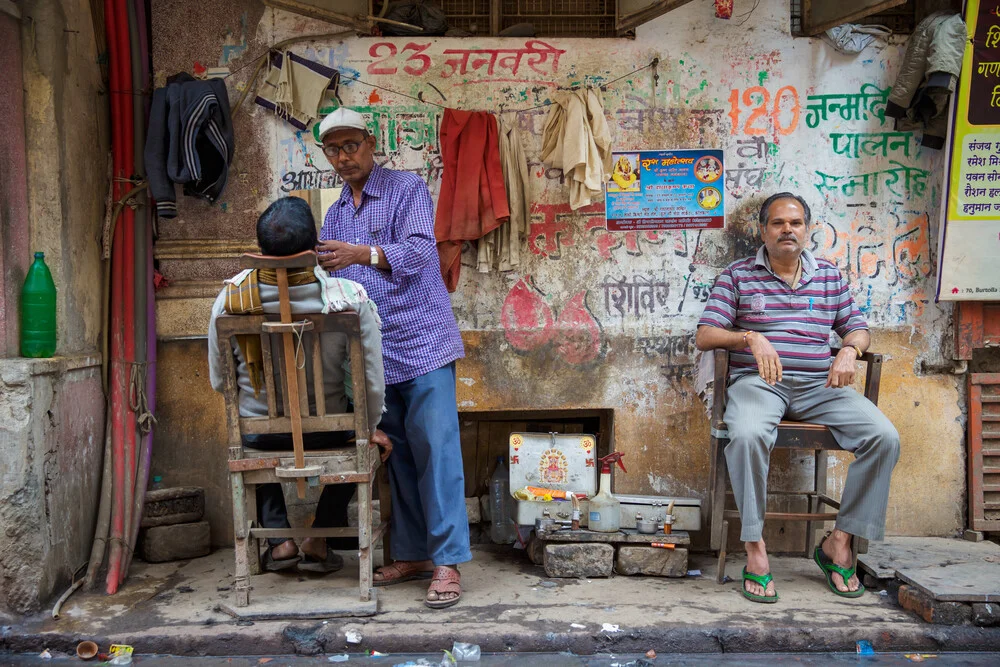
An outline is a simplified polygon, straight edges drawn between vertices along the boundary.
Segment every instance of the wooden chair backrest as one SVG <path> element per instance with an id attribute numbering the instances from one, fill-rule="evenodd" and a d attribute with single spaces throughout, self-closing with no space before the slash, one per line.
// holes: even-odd
<path id="1" fill-rule="evenodd" d="M 822 449 L 837 450 L 841 449 L 826 426 L 811 423 L 783 420 L 778 426 L 778 436 L 775 447 L 781 448 Z M 712 430 L 724 431 L 726 427 L 724 420 L 727 392 L 729 361 L 729 351 L 717 348 L 714 352 L 715 365 L 712 410 Z M 883 359 L 881 354 L 867 352 L 858 360 L 866 364 L 863 394 L 876 406 L 879 397 L 881 366 Z M 840 350 L 834 347 L 831 352 L 835 356 Z"/>
<path id="2" fill-rule="evenodd" d="M 293 319 L 297 326 L 295 350 L 310 350 L 312 382 L 306 382 L 305 353 L 297 359 L 297 374 L 291 381 L 298 383 L 299 409 L 302 433 L 356 430 L 358 455 L 365 459 L 358 464 L 367 465 L 368 449 L 367 445 L 368 423 L 366 370 L 362 348 L 360 319 L 355 312 L 295 314 Z M 280 335 L 265 331 L 266 324 L 281 321 L 278 314 L 223 316 L 216 323 L 219 339 L 233 346 L 237 335 L 255 335 L 260 337 L 263 361 L 263 375 L 268 413 L 266 417 L 240 417 L 235 360 L 232 355 L 226 355 L 226 383 L 223 391 L 226 406 L 229 447 L 241 447 L 242 435 L 292 433 L 292 420 L 289 403 L 289 382 Z M 323 333 L 340 333 L 347 336 L 349 343 L 354 413 L 331 413 L 327 411 L 321 338 Z M 305 268 L 316 265 L 316 252 L 309 251 L 288 257 L 273 257 L 244 254 L 240 261 L 243 268 L 273 268 L 280 271 L 295 268 Z"/>

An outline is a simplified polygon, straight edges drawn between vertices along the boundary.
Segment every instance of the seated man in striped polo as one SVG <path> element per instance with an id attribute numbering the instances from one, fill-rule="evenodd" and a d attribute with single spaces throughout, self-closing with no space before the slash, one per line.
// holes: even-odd
<path id="1" fill-rule="evenodd" d="M 814 257 L 806 247 L 810 229 L 810 208 L 800 196 L 785 192 L 770 196 L 761 206 L 758 224 L 763 243 L 756 256 L 734 262 L 719 275 L 697 329 L 696 346 L 703 351 L 721 348 L 732 351 L 725 420 L 730 440 L 725 451 L 731 482 L 742 523 L 741 538 L 746 544 L 747 564 L 743 571 L 743 595 L 754 602 L 777 602 L 762 533 L 770 452 L 776 440 L 777 424 L 784 418 L 828 425 L 839 445 L 856 456 L 849 467 L 835 530 L 819 544 L 814 555 L 834 594 L 856 598 L 865 591 L 853 570 L 852 535 L 875 541 L 883 538 L 891 473 L 899 455 L 899 433 L 876 406 L 852 389 L 857 359 L 870 344 L 870 331 L 836 265 Z M 831 359 L 830 336 L 831 329 L 843 339 L 842 350 Z"/>

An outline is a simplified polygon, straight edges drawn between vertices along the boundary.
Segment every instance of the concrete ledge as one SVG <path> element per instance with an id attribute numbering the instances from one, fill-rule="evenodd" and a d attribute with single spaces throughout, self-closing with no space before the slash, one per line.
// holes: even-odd
<path id="1" fill-rule="evenodd" d="M 102 365 L 100 355 L 73 355 L 71 356 L 56 356 L 48 358 L 27 358 L 23 357 L 5 358 L 0 359 L 0 374 L 5 374 L 10 372 L 34 376 L 68 372 Z"/>

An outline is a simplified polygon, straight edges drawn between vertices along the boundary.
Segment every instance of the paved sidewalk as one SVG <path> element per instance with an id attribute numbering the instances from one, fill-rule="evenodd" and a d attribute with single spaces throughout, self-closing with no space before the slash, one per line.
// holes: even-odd
<path id="1" fill-rule="evenodd" d="M 358 653 L 370 649 L 391 653 L 435 653 L 457 641 L 479 644 L 484 652 L 595 653 L 642 654 L 651 648 L 660 653 L 854 652 L 857 640 L 867 640 L 880 652 L 1000 651 L 1000 628 L 934 626 L 889 603 L 886 596 L 871 592 L 858 600 L 839 599 L 828 591 L 817 565 L 803 557 L 771 557 L 781 602 L 771 605 L 754 604 L 741 597 L 738 582 L 716 585 L 714 558 L 693 554 L 690 567 L 701 569 L 702 576 L 674 579 L 617 576 L 609 579 L 550 580 L 520 552 L 483 546 L 474 550 L 474 561 L 462 566 L 464 592 L 461 604 L 446 610 L 429 610 L 421 604 L 427 582 L 415 581 L 380 590 L 380 614 L 371 618 L 241 623 L 215 609 L 230 594 L 232 551 L 224 550 L 194 561 L 155 565 L 136 562 L 130 581 L 117 596 L 79 592 L 64 606 L 60 620 L 41 616 L 1 628 L 0 651 L 38 654 L 44 647 L 70 653 L 81 639 L 94 639 L 104 648 L 111 642 L 132 644 L 139 654 L 210 655 L 266 655 Z M 332 588 L 356 585 L 356 560 L 342 571 L 326 578 L 268 575 L 288 590 L 302 592 L 304 604 Z M 345 633 L 350 629 L 362 633 L 362 644 L 346 644 Z M 728 565 L 730 575 L 739 573 L 743 561 L 732 555 Z"/>

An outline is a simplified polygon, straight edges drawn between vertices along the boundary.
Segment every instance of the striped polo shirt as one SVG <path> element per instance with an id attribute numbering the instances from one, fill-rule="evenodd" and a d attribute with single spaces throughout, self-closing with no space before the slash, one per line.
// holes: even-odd
<path id="1" fill-rule="evenodd" d="M 825 376 L 832 365 L 829 331 L 834 330 L 842 338 L 853 331 L 868 328 L 839 269 L 827 260 L 817 259 L 807 250 L 802 251 L 802 276 L 797 288 L 793 290 L 772 271 L 766 251 L 762 245 L 755 257 L 737 261 L 728 266 L 717 279 L 699 324 L 727 329 L 755 331 L 764 335 L 775 349 L 781 360 L 783 374 L 805 376 Z M 757 364 L 749 348 L 732 351 L 730 357 L 731 376 L 757 371 Z"/>

